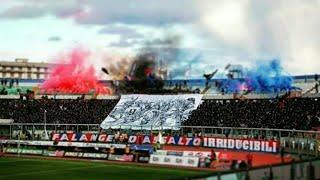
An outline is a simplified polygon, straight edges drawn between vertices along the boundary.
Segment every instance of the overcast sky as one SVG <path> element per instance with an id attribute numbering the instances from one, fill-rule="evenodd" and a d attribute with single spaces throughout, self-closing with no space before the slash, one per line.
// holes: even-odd
<path id="1" fill-rule="evenodd" d="M 144 46 L 146 42 L 172 35 L 181 37 L 180 47 L 201 54 L 201 58 L 196 61 L 195 72 L 200 73 L 231 63 L 249 66 L 259 60 L 274 59 L 280 59 L 286 71 L 291 74 L 306 74 L 320 72 L 320 0 L 170 0 L 67 0 L 63 1 L 43 0 L 1 0 L 0 11 L 0 60 L 13 60 L 17 58 L 28 58 L 33 61 L 47 61 L 52 62 L 59 54 L 75 47 L 80 46 L 92 51 L 93 57 L 91 62 L 100 66 L 113 61 L 110 57 L 134 54 L 139 48 Z"/>

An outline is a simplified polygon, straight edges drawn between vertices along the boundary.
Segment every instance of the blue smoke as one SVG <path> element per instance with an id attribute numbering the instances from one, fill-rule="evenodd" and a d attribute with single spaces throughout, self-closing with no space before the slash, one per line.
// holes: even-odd
<path id="1" fill-rule="evenodd" d="M 283 72 L 283 68 L 281 66 L 280 61 L 275 59 L 265 63 L 256 64 L 258 65 L 255 69 L 249 70 L 243 73 L 244 75 L 244 79 L 228 79 L 222 83 L 222 87 L 225 91 L 230 92 L 238 92 L 244 90 L 259 92 L 274 92 L 290 90 L 293 88 L 292 83 L 293 83 L 293 79 L 291 76 L 287 75 Z"/>

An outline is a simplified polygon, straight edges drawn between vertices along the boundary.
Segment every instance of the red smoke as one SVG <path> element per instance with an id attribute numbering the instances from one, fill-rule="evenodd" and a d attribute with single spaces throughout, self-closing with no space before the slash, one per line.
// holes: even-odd
<path id="1" fill-rule="evenodd" d="M 62 64 L 58 64 L 51 68 L 51 71 L 48 77 L 44 82 L 41 87 L 42 90 L 46 92 L 53 93 L 80 94 L 87 94 L 93 91 L 97 94 L 109 94 L 111 93 L 110 89 L 106 87 L 98 81 L 98 79 L 95 74 L 95 69 L 91 66 L 87 66 L 85 61 L 86 61 L 89 55 L 89 52 L 81 50 L 75 49 L 66 57 L 61 58 L 58 62 L 63 62 Z"/>
<path id="2" fill-rule="evenodd" d="M 144 71 L 145 71 L 146 76 L 148 76 L 152 74 L 153 70 L 151 67 L 147 67 Z"/>

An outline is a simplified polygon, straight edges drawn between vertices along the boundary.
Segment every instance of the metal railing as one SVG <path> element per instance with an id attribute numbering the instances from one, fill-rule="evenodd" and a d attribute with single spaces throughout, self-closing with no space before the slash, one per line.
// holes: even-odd
<path id="1" fill-rule="evenodd" d="M 320 131 L 309 131 L 297 130 L 279 129 L 257 128 L 227 127 L 196 126 L 178 126 L 165 129 L 160 127 L 144 126 L 120 126 L 115 129 L 109 129 L 101 130 L 99 124 L 60 124 L 28 123 L 13 123 L 9 124 L 0 124 L 0 137 L 4 137 L 10 139 L 17 139 L 21 132 L 27 132 L 32 135 L 31 140 L 38 140 L 44 131 L 48 133 L 54 132 L 61 133 L 69 131 L 76 132 L 96 132 L 94 133 L 105 132 L 111 134 L 118 132 L 122 132 L 131 135 L 138 133 L 147 135 L 156 134 L 160 131 L 166 135 L 186 135 L 189 137 L 197 136 L 204 137 L 238 138 L 265 140 L 274 140 L 279 141 L 281 146 L 285 149 L 285 152 L 316 156 L 320 155 Z"/>

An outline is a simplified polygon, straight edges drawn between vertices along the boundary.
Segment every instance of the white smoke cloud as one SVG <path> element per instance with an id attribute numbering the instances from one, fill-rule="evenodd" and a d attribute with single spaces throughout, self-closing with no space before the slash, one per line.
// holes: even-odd
<path id="1" fill-rule="evenodd" d="M 234 56 L 233 63 L 252 62 L 252 60 L 271 58 L 277 58 L 281 59 L 286 71 L 296 74 L 312 73 L 319 72 L 320 62 L 320 34 L 317 32 L 320 26 L 320 6 L 319 1 L 284 0 L 256 1 L 252 1 L 246 0 L 242 1 L 232 0 L 220 1 L 222 2 L 212 1 L 207 1 L 198 5 L 198 8 L 204 10 L 199 24 L 204 28 L 208 35 L 214 40 L 209 44 L 213 47 L 224 51 L 231 56 Z"/>

